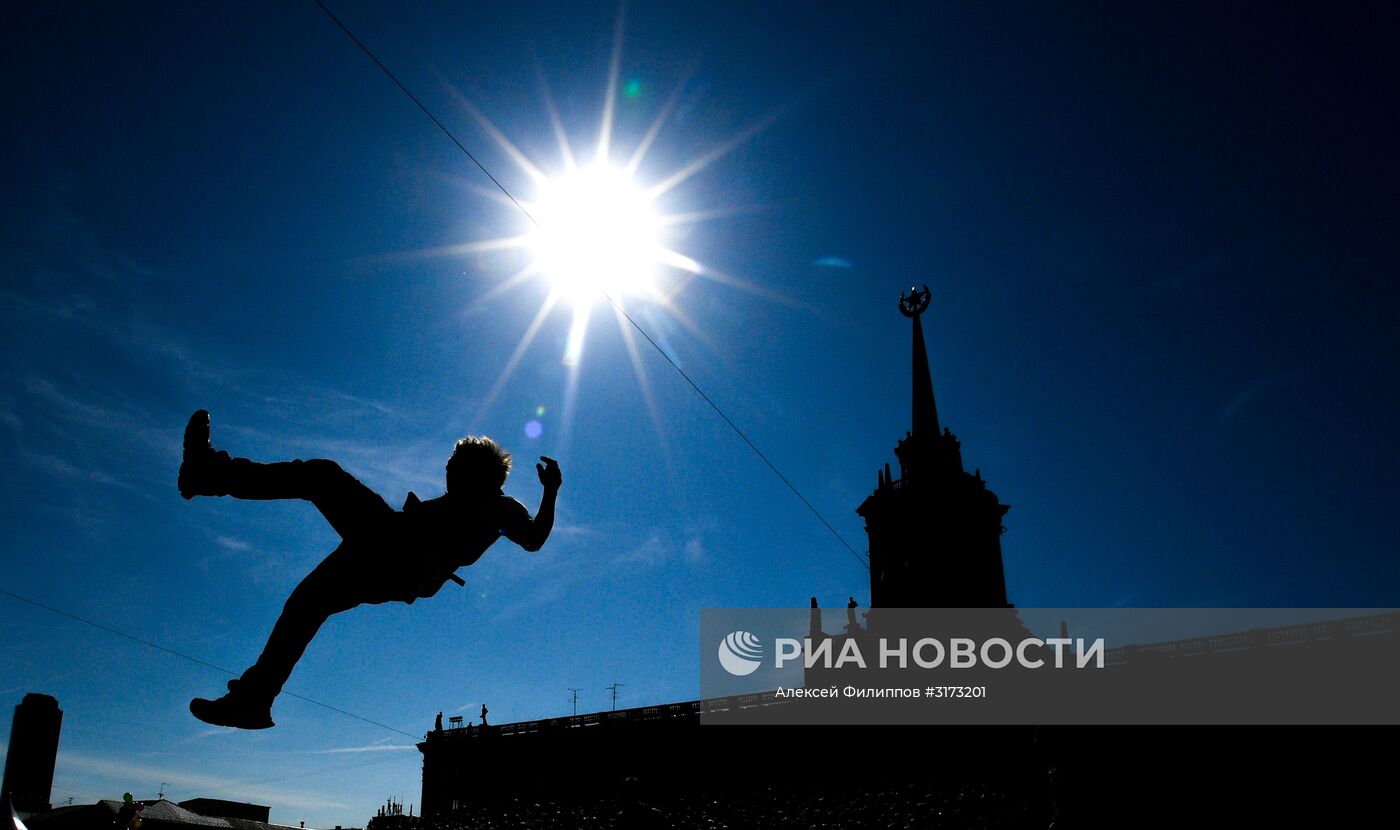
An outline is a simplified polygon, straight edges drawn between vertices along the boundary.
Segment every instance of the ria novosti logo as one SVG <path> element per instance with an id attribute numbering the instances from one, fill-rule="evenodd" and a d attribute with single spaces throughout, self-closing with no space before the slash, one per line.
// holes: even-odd
<path id="1" fill-rule="evenodd" d="M 751 674 L 760 666 L 763 655 L 762 644 L 757 636 L 748 631 L 733 631 L 721 641 L 718 651 L 718 657 L 722 667 L 731 675 L 743 677 Z"/>
<path id="2" fill-rule="evenodd" d="M 894 668 L 907 669 L 911 660 L 919 669 L 967 669 L 977 667 L 1001 669 L 1013 664 L 1026 669 L 1042 668 L 1053 658 L 1053 668 L 1061 669 L 1073 662 L 1075 668 L 1091 667 L 1101 669 L 1105 666 L 1105 638 L 1085 639 L 1055 638 L 1041 639 L 1031 636 L 1014 643 L 1004 638 L 994 637 L 981 641 L 965 637 L 952 637 L 947 642 L 931 637 L 920 638 L 911 644 L 910 638 L 878 639 L 875 665 L 880 669 Z M 815 641 L 811 639 L 776 638 L 773 667 L 781 671 L 791 662 L 800 662 L 805 670 L 819 666 L 824 669 L 865 668 L 872 666 L 856 637 L 843 639 L 838 652 L 831 638 Z M 718 649 L 719 663 L 730 674 L 741 678 L 756 671 L 764 659 L 764 646 L 758 636 L 745 630 L 736 630 L 723 637 Z"/>

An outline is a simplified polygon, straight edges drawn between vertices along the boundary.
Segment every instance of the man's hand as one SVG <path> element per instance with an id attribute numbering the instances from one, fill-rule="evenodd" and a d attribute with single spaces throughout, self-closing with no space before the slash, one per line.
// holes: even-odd
<path id="1" fill-rule="evenodd" d="M 539 508 L 532 520 L 524 507 L 517 502 L 518 512 L 511 511 L 516 518 L 502 529 L 505 535 L 528 552 L 538 551 L 548 539 L 554 523 L 557 493 L 562 484 L 562 476 L 557 462 L 552 458 L 540 456 L 541 463 L 536 465 L 537 472 L 544 489 Z"/>
<path id="2" fill-rule="evenodd" d="M 545 463 L 536 465 L 539 480 L 546 490 L 558 491 L 562 484 L 562 475 L 558 463 L 554 459 L 544 456 L 540 456 L 541 461 Z"/>

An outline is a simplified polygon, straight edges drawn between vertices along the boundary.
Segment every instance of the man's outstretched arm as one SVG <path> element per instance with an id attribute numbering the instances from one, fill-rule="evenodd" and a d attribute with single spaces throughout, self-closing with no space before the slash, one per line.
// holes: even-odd
<path id="1" fill-rule="evenodd" d="M 538 475 L 544 490 L 539 507 L 532 521 L 527 518 L 519 527 L 508 529 L 507 536 L 527 551 L 538 551 L 546 542 L 551 532 L 554 523 L 557 494 L 562 484 L 562 475 L 557 462 L 552 458 L 541 456 L 542 463 L 536 465 Z"/>

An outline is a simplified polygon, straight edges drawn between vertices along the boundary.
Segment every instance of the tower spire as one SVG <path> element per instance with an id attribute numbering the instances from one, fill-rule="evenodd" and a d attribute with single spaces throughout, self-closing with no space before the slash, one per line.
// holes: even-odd
<path id="1" fill-rule="evenodd" d="M 928 357 L 920 318 L 930 304 L 928 285 L 900 294 L 900 312 L 913 321 L 912 430 L 895 448 L 901 471 L 895 480 L 887 467 L 877 476 L 878 488 L 856 510 L 865 520 L 870 543 L 871 607 L 999 608 L 1007 606 L 1000 540 L 1002 519 L 1007 510 L 978 474 L 965 472 L 958 437 L 941 427 L 936 409 Z"/>
<path id="2" fill-rule="evenodd" d="M 914 436 L 924 436 L 925 441 L 933 440 L 940 432 L 929 364 L 921 321 L 921 316 L 930 303 L 930 292 L 926 283 L 921 290 L 912 287 L 908 296 L 901 294 L 899 304 L 900 310 L 903 315 L 912 319 L 913 337 L 912 385 L 913 389 L 912 406 L 912 432 Z"/>

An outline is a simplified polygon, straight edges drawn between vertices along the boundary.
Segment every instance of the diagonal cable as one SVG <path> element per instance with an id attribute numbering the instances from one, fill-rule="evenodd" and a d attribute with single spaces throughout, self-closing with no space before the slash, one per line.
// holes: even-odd
<path id="1" fill-rule="evenodd" d="M 1 588 L 0 594 L 61 616 L 190 662 L 237 678 L 238 673 L 226 668 L 128 633 Z M 283 694 L 340 714 L 417 740 L 420 736 L 297 693 L 283 689 Z"/>
<path id="2" fill-rule="evenodd" d="M 607 291 L 599 289 L 602 295 L 680 376 L 827 529 L 864 568 L 869 569 L 869 564 L 856 550 L 723 410 L 666 352 L 651 336 Z M 537 228 L 543 228 L 539 222 L 489 170 L 375 54 L 321 0 L 315 0 L 316 4 L 369 59 L 438 127 Z"/>

